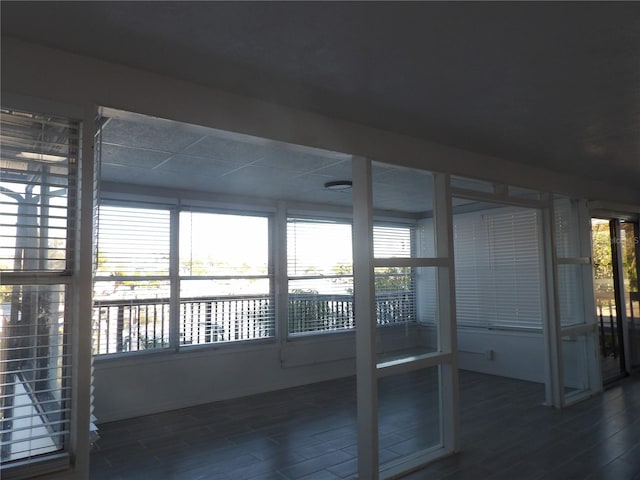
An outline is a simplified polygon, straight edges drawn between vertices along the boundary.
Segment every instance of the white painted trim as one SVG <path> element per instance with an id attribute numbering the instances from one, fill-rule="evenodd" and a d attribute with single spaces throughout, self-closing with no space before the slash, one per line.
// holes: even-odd
<path id="1" fill-rule="evenodd" d="M 372 198 L 372 169 L 370 160 L 359 157 L 353 157 L 353 205 L 354 217 L 352 234 L 353 238 L 354 302 L 356 332 L 357 410 L 358 442 L 358 475 L 360 479 L 378 480 L 378 401 L 376 371 L 376 336 L 375 283 L 373 265 L 373 221 Z"/>
<path id="2" fill-rule="evenodd" d="M 437 258 L 444 258 L 448 260 L 448 265 L 437 268 L 437 291 L 438 347 L 441 352 L 450 353 L 451 357 L 449 361 L 440 365 L 440 402 L 442 429 L 442 440 L 445 451 L 457 452 L 460 448 L 460 424 L 457 333 L 455 283 L 454 251 L 452 197 L 450 182 L 450 176 L 446 174 L 435 174 L 434 183 L 434 211 L 435 245 Z"/>

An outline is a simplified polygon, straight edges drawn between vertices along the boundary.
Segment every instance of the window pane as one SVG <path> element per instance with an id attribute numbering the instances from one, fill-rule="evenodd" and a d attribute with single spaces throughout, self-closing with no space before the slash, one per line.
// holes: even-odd
<path id="1" fill-rule="evenodd" d="M 558 276 L 558 289 L 560 312 L 560 320 L 563 327 L 575 324 L 581 324 L 587 321 L 584 310 L 583 291 L 583 273 L 584 265 L 570 264 L 559 264 L 557 268 Z"/>
<path id="2" fill-rule="evenodd" d="M 2 109 L 0 113 L 0 147 L 2 154 L 0 161 L 0 270 L 13 271 L 61 271 L 71 267 L 66 264 L 74 257 L 68 253 L 68 207 L 73 198 L 76 176 L 78 125 L 70 121 L 46 116 L 16 112 Z"/>
<path id="3" fill-rule="evenodd" d="M 385 362 L 435 352 L 438 348 L 436 313 L 436 267 L 420 267 L 416 268 L 398 267 L 375 268 L 375 284 L 377 327 L 377 362 Z"/>
<path id="4" fill-rule="evenodd" d="M 485 327 L 528 328 L 538 329 L 542 328 L 541 252 L 539 214 L 535 209 L 508 207 L 483 208 L 477 212 L 457 214 L 453 217 L 456 282 L 456 305 L 458 325 Z"/>
<path id="5" fill-rule="evenodd" d="M 1 456 L 2 463 L 66 449 L 69 431 L 71 394 L 70 389 L 69 367 L 71 360 L 69 338 L 65 323 L 65 287 L 61 285 L 22 285 L 18 286 L 4 286 L 0 298 L 1 311 L 0 336 L 0 384 L 2 393 L 0 401 L 2 439 Z"/>
<path id="6" fill-rule="evenodd" d="M 273 337 L 275 333 L 275 323 L 273 301 L 270 291 L 270 282 L 268 278 L 261 279 L 201 280 L 187 280 L 181 282 L 180 315 L 180 345 L 193 345 L 210 343 L 249 340 Z"/>
<path id="7" fill-rule="evenodd" d="M 288 219 L 287 238 L 288 274 L 290 278 L 299 277 L 314 277 L 330 275 L 352 275 L 352 236 L 350 224 L 329 221 L 295 218 Z"/>
<path id="8" fill-rule="evenodd" d="M 589 359 L 595 349 L 595 337 L 593 333 L 579 335 L 562 337 L 562 347 L 564 392 L 565 396 L 590 390 L 591 386 L 590 384 Z"/>
<path id="9" fill-rule="evenodd" d="M 406 226 L 382 225 L 374 225 L 373 229 L 374 249 L 374 258 L 409 258 L 413 255 L 412 246 L 413 228 Z"/>
<path id="10" fill-rule="evenodd" d="M 207 213 L 181 212 L 180 217 L 180 274 L 186 276 L 232 276 L 267 275 L 269 271 L 269 241 L 268 218 L 251 216 Z"/>
<path id="11" fill-rule="evenodd" d="M 539 191 L 526 188 L 519 187 L 513 186 L 508 186 L 508 192 L 510 196 L 524 199 L 533 200 L 539 200 L 541 196 Z"/>
<path id="12" fill-rule="evenodd" d="M 379 447 L 380 462 L 383 470 L 393 466 L 401 466 L 404 461 L 411 461 L 411 457 L 442 445 L 442 422 L 438 366 L 396 375 L 380 378 L 378 386 Z"/>
<path id="13" fill-rule="evenodd" d="M 419 216 L 431 216 L 433 208 L 433 174 L 429 171 L 404 167 L 380 162 L 373 162 L 372 167 L 372 198 L 374 210 L 381 212 L 397 212 L 401 216 L 412 218 Z"/>
<path id="14" fill-rule="evenodd" d="M 154 280 L 138 281 L 117 280 L 113 281 L 102 281 L 94 283 L 93 336 L 93 354 L 121 353 L 169 347 L 169 324 L 170 290 L 168 281 Z"/>
<path id="15" fill-rule="evenodd" d="M 579 241 L 578 216 L 575 202 L 568 198 L 562 197 L 557 197 L 554 201 L 554 210 L 555 242 L 557 257 L 563 258 L 579 257 L 581 253 Z"/>
<path id="16" fill-rule="evenodd" d="M 353 305 L 352 235 L 350 224 L 317 219 L 290 218 L 288 222 L 287 237 L 288 270 L 289 282 L 288 328 L 290 334 L 336 331 L 354 328 Z"/>
<path id="17" fill-rule="evenodd" d="M 98 232 L 97 269 L 95 273 L 99 276 L 132 276 L 169 275 L 170 224 L 169 211 L 165 209 L 139 208 L 101 205 L 99 209 Z"/>
<path id="18" fill-rule="evenodd" d="M 494 184 L 490 182 L 485 181 L 466 177 L 451 176 L 451 186 L 455 188 L 478 191 L 478 192 L 493 193 L 494 191 Z"/>
<path id="19" fill-rule="evenodd" d="M 341 277 L 329 279 L 289 280 L 289 299 L 288 303 L 289 329 L 290 334 L 346 330 L 354 328 L 353 301 L 353 277 Z"/>

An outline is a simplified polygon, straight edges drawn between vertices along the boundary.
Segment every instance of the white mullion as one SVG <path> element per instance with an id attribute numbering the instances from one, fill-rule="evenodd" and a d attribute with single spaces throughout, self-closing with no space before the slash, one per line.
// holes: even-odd
<path id="1" fill-rule="evenodd" d="M 448 266 L 438 267 L 437 272 L 437 299 L 438 345 L 441 352 L 451 354 L 450 361 L 440 364 L 440 389 L 442 424 L 442 441 L 445 451 L 458 451 L 460 423 L 459 412 L 459 395 L 457 353 L 457 331 L 456 318 L 453 235 L 452 198 L 450 187 L 450 177 L 446 174 L 435 174 L 434 183 L 435 190 L 434 201 L 434 211 L 435 241 L 436 257 L 448 260 Z"/>
<path id="2" fill-rule="evenodd" d="M 560 314 L 558 284 L 558 265 L 555 247 L 555 217 L 553 203 L 550 201 L 542 212 L 544 256 L 546 294 L 545 298 L 546 308 L 546 322 L 543 322 L 543 330 L 545 349 L 546 353 L 545 358 L 546 376 L 545 401 L 547 405 L 551 405 L 558 408 L 562 407 L 564 399 L 561 340 Z"/>
<path id="3" fill-rule="evenodd" d="M 354 302 L 356 332 L 357 408 L 358 444 L 358 475 L 360 479 L 375 480 L 379 479 L 378 428 L 378 420 L 377 409 L 378 403 L 376 369 L 376 347 L 375 281 L 373 267 L 373 220 L 372 197 L 372 169 L 370 160 L 359 157 L 353 157 L 353 205 L 354 217 L 352 234 L 353 242 Z"/>
<path id="4" fill-rule="evenodd" d="M 169 270 L 170 289 L 169 326 L 169 347 L 177 351 L 180 347 L 180 333 L 179 329 L 180 315 L 180 276 L 179 272 L 180 266 L 179 250 L 180 208 L 174 208 L 170 210 L 170 248 L 169 257 L 170 261 Z"/>
<path id="5" fill-rule="evenodd" d="M 287 236 L 287 215 L 286 204 L 283 202 L 278 202 L 276 213 L 273 218 L 272 233 L 272 243 L 270 247 L 270 251 L 273 256 L 274 274 L 275 319 L 275 334 L 280 344 L 280 357 L 282 363 L 286 360 L 286 343 L 289 335 L 288 326 L 288 284 L 287 261 L 288 257 Z"/>
<path id="6" fill-rule="evenodd" d="M 83 320 L 92 318 L 93 272 L 94 211 L 96 207 L 94 193 L 96 160 L 93 153 L 96 128 L 97 107 L 93 106 L 85 112 L 82 128 L 82 143 L 81 154 L 78 155 L 80 167 L 78 171 L 79 177 L 78 181 L 79 219 L 76 255 L 77 265 L 75 269 L 77 282 L 68 296 L 74 306 L 72 317 L 75 326 L 72 330 L 72 406 L 70 430 L 71 451 L 75 459 L 75 472 L 79 479 L 89 474 L 89 461 L 92 391 L 92 322 Z"/>
<path id="7" fill-rule="evenodd" d="M 579 253 L 583 257 L 589 258 L 589 262 L 581 267 L 582 273 L 582 296 L 585 319 L 585 323 L 592 325 L 593 329 L 587 336 L 587 345 L 588 351 L 587 362 L 588 374 L 590 382 L 589 388 L 591 392 L 597 392 L 603 390 L 600 356 L 600 348 L 597 327 L 595 296 L 593 277 L 591 242 L 591 220 L 587 200 L 581 200 L 577 205 Z"/>

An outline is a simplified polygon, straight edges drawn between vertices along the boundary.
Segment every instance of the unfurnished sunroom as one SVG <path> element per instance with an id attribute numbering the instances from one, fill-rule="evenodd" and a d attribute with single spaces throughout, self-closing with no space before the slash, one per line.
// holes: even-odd
<path id="1" fill-rule="evenodd" d="M 95 416 L 99 423 L 357 374 L 358 466 L 361 475 L 395 475 L 458 449 L 458 368 L 527 380 L 545 385 L 540 402 L 563 408 L 602 389 L 600 358 L 624 327 L 628 362 L 625 372 L 636 366 L 637 278 L 619 272 L 617 306 L 596 309 L 592 268 L 590 211 L 586 201 L 520 186 L 467 178 L 390 163 L 102 107 L 96 124 L 92 168 L 77 168 L 82 135 L 78 121 L 3 108 L 2 162 L 2 305 L 3 465 L 19 470 L 52 458 L 59 466 L 69 461 L 74 433 L 73 375 L 77 366 L 78 324 L 85 314 L 77 309 L 79 295 L 90 291 L 77 283 L 90 277 L 77 271 L 78 248 L 90 244 L 77 232 L 80 205 L 94 207 L 91 325 Z M 399 438 L 379 433 L 376 426 L 395 413 L 388 402 L 404 394 L 421 405 L 422 416 L 412 430 L 411 449 L 393 449 Z M 620 230 L 620 220 L 612 220 L 611 236 Z M 637 235 L 637 218 L 626 245 Z"/>

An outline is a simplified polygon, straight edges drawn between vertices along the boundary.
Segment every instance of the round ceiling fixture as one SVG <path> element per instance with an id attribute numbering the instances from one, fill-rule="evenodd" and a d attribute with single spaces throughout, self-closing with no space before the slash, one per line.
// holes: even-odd
<path id="1" fill-rule="evenodd" d="M 339 180 L 335 181 L 331 181 L 324 184 L 324 188 L 328 190 L 335 191 L 348 191 L 352 189 L 352 181 L 348 180 Z"/>

